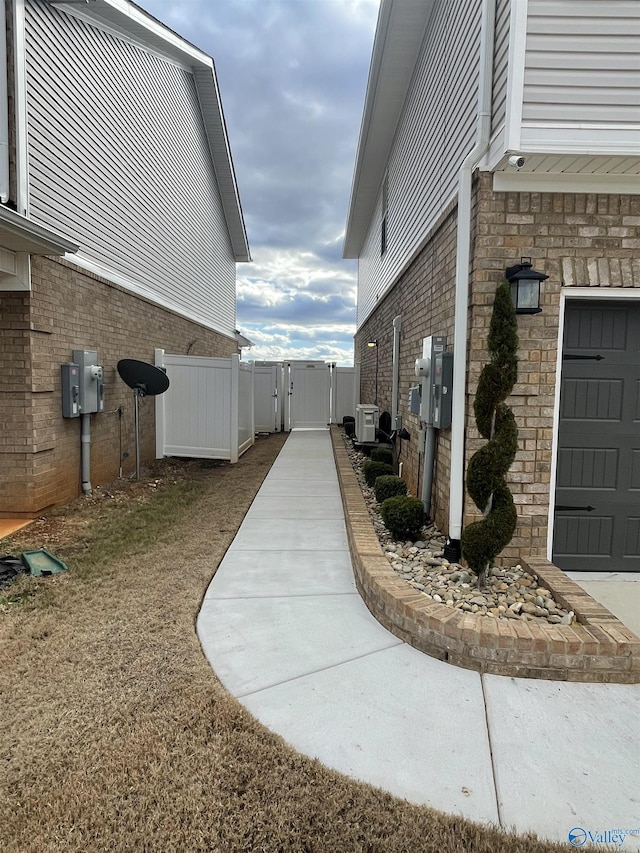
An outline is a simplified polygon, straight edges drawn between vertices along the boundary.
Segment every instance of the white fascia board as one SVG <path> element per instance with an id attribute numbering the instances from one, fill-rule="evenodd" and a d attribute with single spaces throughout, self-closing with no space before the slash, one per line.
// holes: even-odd
<path id="1" fill-rule="evenodd" d="M 251 257 L 227 131 L 214 67 L 212 63 L 211 67 L 194 69 L 194 76 L 210 150 L 217 180 L 235 262 L 251 262 Z"/>
<path id="2" fill-rule="evenodd" d="M 435 0 L 382 0 L 380 8 L 375 36 L 355 165 L 343 252 L 344 258 L 357 258 L 360 254 L 395 137 L 409 86 L 413 76 Z"/>
<path id="3" fill-rule="evenodd" d="M 185 68 L 190 68 L 195 63 L 211 64 L 211 57 L 184 39 L 161 22 L 128 0 L 92 0 L 86 3 L 70 2 L 63 0 L 50 0 L 51 5 L 70 15 L 140 46 L 151 50 Z"/>
<path id="4" fill-rule="evenodd" d="M 565 153 L 591 155 L 628 156 L 638 156 L 640 149 L 640 125 L 608 125 L 584 123 L 567 123 L 538 122 L 534 123 L 523 123 L 521 131 L 521 150 L 538 153 Z"/>
<path id="5" fill-rule="evenodd" d="M 232 249 L 236 262 L 251 262 L 250 252 L 217 81 L 213 59 L 128 0 L 93 0 L 90 4 L 55 2 L 51 4 L 67 13 L 81 19 L 93 26 L 111 33 L 178 65 L 193 74 L 206 130 L 212 162 L 217 178 Z"/>

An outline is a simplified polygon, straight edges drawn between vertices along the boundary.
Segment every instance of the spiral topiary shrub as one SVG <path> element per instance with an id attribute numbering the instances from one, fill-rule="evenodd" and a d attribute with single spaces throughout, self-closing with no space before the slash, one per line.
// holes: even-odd
<path id="1" fill-rule="evenodd" d="M 394 474 L 392 465 L 386 463 L 369 460 L 370 461 L 365 462 L 362 469 L 366 484 L 371 487 L 373 487 L 376 479 L 381 476 Z"/>
<path id="2" fill-rule="evenodd" d="M 391 449 L 387 447 L 380 447 L 372 449 L 370 457 L 372 461 L 376 461 L 385 463 L 393 466 L 393 453 Z"/>
<path id="3" fill-rule="evenodd" d="M 393 475 L 387 475 L 385 476 L 380 476 L 375 480 L 374 489 L 376 499 L 379 503 L 383 503 L 386 499 L 401 495 L 406 495 L 407 491 L 407 486 L 404 480 L 397 476 Z"/>
<path id="4" fill-rule="evenodd" d="M 517 354 L 518 342 L 516 317 L 508 284 L 505 280 L 497 287 L 488 338 L 489 360 L 480 374 L 474 405 L 474 412 L 479 432 L 488 442 L 470 458 L 467 473 L 467 488 L 478 509 L 483 512 L 483 519 L 468 525 L 462 532 L 462 552 L 469 566 L 478 576 L 478 586 L 483 587 L 494 559 L 512 539 L 517 522 L 516 510 L 505 476 L 515 458 L 518 432 L 512 411 L 504 403 L 517 379 Z"/>
<path id="5" fill-rule="evenodd" d="M 385 525 L 393 537 L 398 540 L 416 540 L 419 536 L 425 519 L 423 503 L 418 498 L 400 495 L 386 499 L 380 507 L 380 512 Z"/>

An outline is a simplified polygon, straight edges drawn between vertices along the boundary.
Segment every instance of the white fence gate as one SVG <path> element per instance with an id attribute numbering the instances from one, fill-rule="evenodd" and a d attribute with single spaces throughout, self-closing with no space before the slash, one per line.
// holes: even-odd
<path id="1" fill-rule="evenodd" d="M 255 427 L 256 432 L 265 432 L 270 433 L 282 431 L 282 364 L 261 364 L 254 361 L 254 393 Z"/>
<path id="2" fill-rule="evenodd" d="M 289 384 L 288 399 L 288 423 L 289 429 L 303 428 L 310 429 L 326 428 L 330 421 L 331 413 L 330 402 L 331 377 L 329 364 L 323 362 L 309 361 L 288 362 L 288 380 Z"/>
<path id="3" fill-rule="evenodd" d="M 156 397 L 156 457 L 171 456 L 236 460 L 255 442 L 253 363 L 241 363 L 237 354 L 228 359 L 170 355 L 156 349 L 155 357 L 156 365 L 165 368 L 170 380 L 169 391 Z"/>
<path id="4" fill-rule="evenodd" d="M 175 456 L 198 458 L 225 459 L 234 462 L 254 443 L 256 432 L 275 432 L 294 429 L 325 429 L 330 422 L 340 423 L 345 415 L 354 415 L 358 394 L 358 368 L 338 368 L 322 361 L 256 362 L 243 363 L 236 354 L 229 359 L 173 355 L 158 349 L 156 353 L 156 365 L 165 368 L 171 384 L 166 393 L 155 398 L 156 412 L 156 457 Z"/>

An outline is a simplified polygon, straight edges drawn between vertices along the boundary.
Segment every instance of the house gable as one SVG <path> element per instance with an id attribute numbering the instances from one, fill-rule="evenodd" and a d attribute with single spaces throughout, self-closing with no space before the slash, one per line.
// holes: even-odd
<path id="1" fill-rule="evenodd" d="M 78 264 L 184 316 L 229 335 L 235 334 L 235 263 L 250 257 L 212 61 L 174 34 L 165 29 L 130 3 L 102 2 L 90 5 L 91 15 L 67 15 L 68 5 L 27 0 L 25 7 L 25 46 L 30 218 L 46 226 L 58 228 L 79 244 Z M 141 39 L 148 30 L 149 46 L 145 48 Z M 134 12 L 133 23 L 127 20 L 127 10 Z M 132 33 L 125 37 L 126 24 Z"/>

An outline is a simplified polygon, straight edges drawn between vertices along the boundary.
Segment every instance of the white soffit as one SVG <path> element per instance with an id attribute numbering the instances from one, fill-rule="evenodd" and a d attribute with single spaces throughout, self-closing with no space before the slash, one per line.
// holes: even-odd
<path id="1" fill-rule="evenodd" d="M 357 258 L 361 250 L 391 150 L 409 87 L 435 0 L 382 0 L 375 37 L 355 166 L 343 253 L 344 258 Z"/>
<path id="2" fill-rule="evenodd" d="M 6 207 L 0 206 L 0 247 L 10 251 L 40 255 L 60 256 L 66 253 L 74 253 L 78 251 L 78 246 L 60 234 L 38 224 Z"/>
<path id="3" fill-rule="evenodd" d="M 191 71 L 194 76 L 213 164 L 217 178 L 234 257 L 237 262 L 249 262 L 251 258 L 231 153 L 214 66 L 212 58 L 188 42 L 129 0 L 89 0 L 85 3 L 69 2 L 52 2 L 52 5 L 66 13 L 151 51 Z"/>

